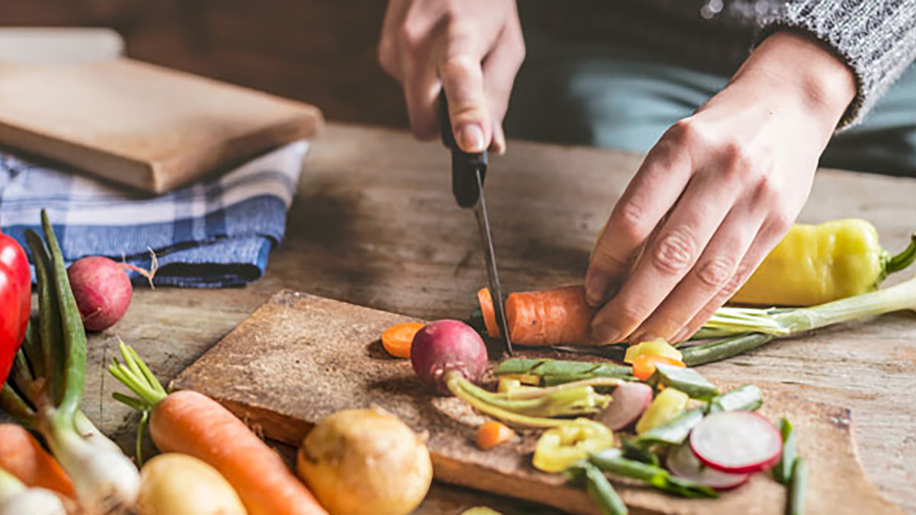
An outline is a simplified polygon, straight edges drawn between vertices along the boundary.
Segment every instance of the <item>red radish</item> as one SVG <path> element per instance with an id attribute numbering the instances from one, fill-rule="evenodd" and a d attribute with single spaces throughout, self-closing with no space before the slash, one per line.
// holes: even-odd
<path id="1" fill-rule="evenodd" d="M 729 490 L 742 485 L 749 480 L 751 474 L 731 474 L 719 471 L 703 465 L 693 452 L 689 445 L 681 445 L 670 452 L 666 462 L 668 469 L 677 476 L 720 490 Z"/>
<path id="2" fill-rule="evenodd" d="M 652 401 L 653 391 L 651 387 L 643 383 L 631 382 L 623 382 L 614 389 L 611 395 L 613 400 L 601 415 L 599 421 L 613 430 L 618 430 L 630 425 L 638 419 Z"/>
<path id="3" fill-rule="evenodd" d="M 147 271 L 138 267 L 124 263 L 118 263 L 108 258 L 97 256 L 82 258 L 71 264 L 68 270 L 69 279 L 85 329 L 91 331 L 102 331 L 112 326 L 122 318 L 130 305 L 132 294 L 131 282 L 125 270 L 131 270 L 141 274 L 149 280 L 151 286 L 158 264 L 157 258 L 153 252 L 151 270 Z"/>
<path id="4" fill-rule="evenodd" d="M 782 438 L 780 432 L 768 419 L 757 413 L 744 411 L 715 412 L 702 420 L 692 431 L 690 437 L 690 446 L 697 458 L 706 465 L 720 471 L 732 474 L 752 473 L 766 469 L 778 461 L 782 452 Z"/>
<path id="5" fill-rule="evenodd" d="M 484 342 L 476 331 L 465 323 L 454 320 L 442 320 L 428 324 L 417 333 L 412 343 L 410 357 L 413 368 L 421 382 L 441 393 L 448 394 L 449 390 L 445 384 L 447 377 L 453 377 L 457 374 L 473 383 L 477 382 L 485 371 L 487 360 L 487 352 Z"/>

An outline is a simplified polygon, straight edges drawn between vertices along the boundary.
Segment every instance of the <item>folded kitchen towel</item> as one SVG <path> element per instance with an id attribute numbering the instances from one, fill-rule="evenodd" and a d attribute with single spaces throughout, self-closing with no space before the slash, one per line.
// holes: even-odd
<path id="1" fill-rule="evenodd" d="M 155 279 L 155 285 L 209 288 L 241 286 L 262 276 L 267 265 L 268 253 L 283 239 L 287 211 L 294 196 L 303 160 L 309 148 L 308 142 L 300 140 L 254 159 L 228 172 L 159 196 L 151 196 L 0 151 L 0 228 L 24 245 L 26 229 L 40 230 L 40 209 L 47 210 L 68 263 L 86 256 L 102 255 L 148 269 L 151 264 L 150 248 L 158 257 L 159 269 Z M 147 280 L 138 274 L 132 274 L 133 282 L 142 283 Z"/>

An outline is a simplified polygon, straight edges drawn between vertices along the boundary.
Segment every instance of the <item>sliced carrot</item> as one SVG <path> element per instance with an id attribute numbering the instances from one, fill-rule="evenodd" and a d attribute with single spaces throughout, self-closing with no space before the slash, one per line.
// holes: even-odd
<path id="1" fill-rule="evenodd" d="M 501 334 L 497 323 L 494 304 L 488 288 L 484 288 L 478 291 L 478 299 L 483 317 L 488 336 L 492 338 L 499 338 Z"/>
<path id="2" fill-rule="evenodd" d="M 656 370 L 656 364 L 661 363 L 667 364 L 683 368 L 686 366 L 683 362 L 667 356 L 644 354 L 636 357 L 633 361 L 633 376 L 644 381 L 648 379 Z"/>
<path id="3" fill-rule="evenodd" d="M 7 471 L 29 487 L 39 487 L 54 491 L 68 498 L 73 498 L 74 494 L 73 484 L 67 474 L 55 460 L 27 430 L 15 424 L 0 424 L 0 468 Z"/>
<path id="4" fill-rule="evenodd" d="M 417 332 L 424 327 L 424 324 L 415 322 L 405 322 L 397 324 L 386 329 L 383 333 L 381 339 L 384 348 L 392 356 L 400 358 L 409 358 L 413 340 Z"/>
<path id="5" fill-rule="evenodd" d="M 278 453 L 269 447 L 238 418 L 214 400 L 196 392 L 186 390 L 172 393 L 158 403 L 152 413 L 150 428 L 155 445 L 163 452 L 177 452 L 195 457 L 214 467 L 236 490 L 250 515 L 328 515 L 305 486 L 287 467 Z"/>
<path id="6" fill-rule="evenodd" d="M 479 427 L 476 436 L 476 442 L 479 448 L 483 450 L 488 450 L 508 441 L 515 437 L 515 432 L 504 424 L 494 421 L 488 421 Z"/>
<path id="7" fill-rule="evenodd" d="M 561 345 L 592 345 L 596 343 L 592 338 L 590 324 L 594 313 L 587 303 L 583 287 L 579 286 L 568 286 L 559 288 L 529 292 L 520 292 L 509 295 L 506 305 L 506 319 L 512 341 L 520 345 L 538 346 Z"/>

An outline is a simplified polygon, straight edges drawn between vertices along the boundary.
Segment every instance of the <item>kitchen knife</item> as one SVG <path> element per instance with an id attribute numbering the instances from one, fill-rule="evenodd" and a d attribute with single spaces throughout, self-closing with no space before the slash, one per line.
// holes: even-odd
<path id="1" fill-rule="evenodd" d="M 506 351 L 511 356 L 513 348 L 505 317 L 505 306 L 501 288 L 484 192 L 484 185 L 488 164 L 487 152 L 475 153 L 467 153 L 461 150 L 457 144 L 451 126 L 446 96 L 443 92 L 440 96 L 440 122 L 443 143 L 452 151 L 452 186 L 454 197 L 461 208 L 474 208 L 484 252 L 487 270 L 489 289 L 494 305 L 497 324 L 504 339 Z"/>

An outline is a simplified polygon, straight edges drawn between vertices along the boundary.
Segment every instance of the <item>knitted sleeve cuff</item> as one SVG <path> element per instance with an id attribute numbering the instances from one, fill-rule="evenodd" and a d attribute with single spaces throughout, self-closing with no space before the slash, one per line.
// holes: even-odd
<path id="1" fill-rule="evenodd" d="M 841 120 L 838 128 L 844 128 L 860 122 L 882 94 L 906 69 L 916 56 L 916 0 L 792 0 L 764 19 L 757 37 L 757 44 L 776 31 L 787 30 L 813 38 L 846 63 L 854 73 L 858 92 Z"/>

